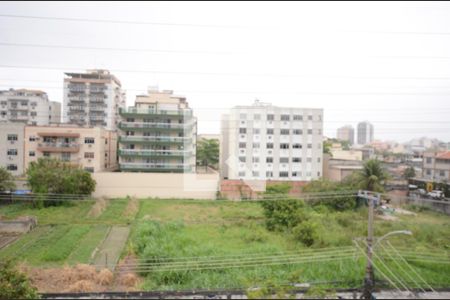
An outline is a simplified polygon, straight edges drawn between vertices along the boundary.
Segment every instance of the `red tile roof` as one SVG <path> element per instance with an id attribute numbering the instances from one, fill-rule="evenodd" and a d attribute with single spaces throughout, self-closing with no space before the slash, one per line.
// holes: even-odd
<path id="1" fill-rule="evenodd" d="M 450 159 L 450 151 L 444 151 L 446 152 L 441 152 L 436 155 L 436 158 L 441 159 Z"/>

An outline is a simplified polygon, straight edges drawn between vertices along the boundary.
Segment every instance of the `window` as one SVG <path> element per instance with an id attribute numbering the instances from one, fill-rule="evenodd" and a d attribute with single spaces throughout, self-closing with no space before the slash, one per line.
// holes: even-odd
<path id="1" fill-rule="evenodd" d="M 301 163 L 301 158 L 299 157 L 294 157 L 292 160 L 292 162 L 297 163 Z"/>
<path id="2" fill-rule="evenodd" d="M 246 134 L 246 128 L 239 128 L 239 133 L 242 134 Z"/>
<path id="3" fill-rule="evenodd" d="M 280 117 L 281 121 L 289 121 L 290 117 L 289 119 L 289 115 L 281 115 L 281 119 Z"/>
<path id="4" fill-rule="evenodd" d="M 320 163 L 321 162 L 321 158 L 319 158 L 321 157 L 317 158 L 317 162 Z"/>
<path id="5" fill-rule="evenodd" d="M 271 178 L 269 177 L 273 177 L 273 172 L 271 171 L 266 171 L 266 177 Z"/>
<path id="6" fill-rule="evenodd" d="M 306 172 L 306 176 L 309 177 L 311 177 L 311 172 Z"/>
<path id="7" fill-rule="evenodd" d="M 312 158 L 310 157 L 308 157 L 307 160 L 308 163 L 311 163 L 312 162 Z"/>
<path id="8" fill-rule="evenodd" d="M 274 148 L 274 144 L 272 143 L 267 143 L 266 146 L 267 149 L 273 149 Z"/>
<path id="9" fill-rule="evenodd" d="M 93 173 L 94 172 L 94 168 L 92 167 L 85 167 L 84 170 L 90 173 Z"/>
<path id="10" fill-rule="evenodd" d="M 29 139 L 30 142 L 34 142 L 36 139 L 36 137 L 32 136 L 30 136 Z"/>
<path id="11" fill-rule="evenodd" d="M 134 118 L 127 118 L 126 121 L 129 122 L 134 122 L 135 121 Z M 143 122 L 149 122 L 149 120 L 148 119 L 144 119 Z"/>
<path id="12" fill-rule="evenodd" d="M 266 157 L 266 163 L 273 163 L 273 157 Z"/>
<path id="13" fill-rule="evenodd" d="M 313 116 L 311 115 L 309 115 L 308 118 L 308 120 L 312 121 L 313 120 Z"/>
<path id="14" fill-rule="evenodd" d="M 7 166 L 7 170 L 11 171 L 15 171 L 19 168 L 16 167 L 18 166 L 14 164 L 10 164 L 8 165 Z"/>
<path id="15" fill-rule="evenodd" d="M 246 175 L 245 171 L 240 171 L 238 174 L 239 177 L 245 177 Z"/>
<path id="16" fill-rule="evenodd" d="M 253 133 L 256 134 L 260 134 L 260 129 L 253 129 Z"/>
<path id="17" fill-rule="evenodd" d="M 301 175 L 300 174 L 302 173 L 298 172 L 292 172 L 292 177 L 300 177 Z"/>
<path id="18" fill-rule="evenodd" d="M 426 172 L 427 175 L 431 175 L 431 170 L 427 169 Z"/>
<path id="19" fill-rule="evenodd" d="M 257 171 L 253 171 L 252 174 L 253 177 L 259 177 L 259 172 Z"/>
<path id="20" fill-rule="evenodd" d="M 289 144 L 283 143 L 281 144 L 280 145 L 280 149 L 289 149 Z"/>
<path id="21" fill-rule="evenodd" d="M 279 172 L 279 177 L 288 177 L 289 175 L 289 173 L 287 172 Z"/>
<path id="22" fill-rule="evenodd" d="M 301 115 L 294 115 L 293 118 L 293 120 L 298 121 L 302 121 L 303 120 L 303 116 Z"/>
<path id="23" fill-rule="evenodd" d="M 8 134 L 7 136 L 7 140 L 10 141 L 17 141 L 18 139 L 18 138 L 17 134 Z"/>
<path id="24" fill-rule="evenodd" d="M 289 163 L 289 158 L 287 157 L 280 157 L 280 163 Z"/>
<path id="25" fill-rule="evenodd" d="M 253 148 L 255 149 L 259 149 L 260 148 L 260 144 L 258 143 L 253 143 Z"/>
<path id="26" fill-rule="evenodd" d="M 85 137 L 85 144 L 93 144 L 95 143 L 95 139 L 91 137 Z M 134 131 L 133 134 L 131 135 L 134 135 Z"/>
<path id="27" fill-rule="evenodd" d="M 427 157 L 426 159 L 426 163 L 429 164 L 433 163 L 432 162 L 432 158 L 431 157 Z"/>
<path id="28" fill-rule="evenodd" d="M 274 134 L 274 130 L 272 129 L 267 129 L 267 134 L 269 135 L 273 135 Z"/>
<path id="29" fill-rule="evenodd" d="M 274 119 L 274 115 L 272 114 L 268 114 L 267 117 L 268 122 L 269 121 L 273 121 Z"/>
<path id="30" fill-rule="evenodd" d="M 37 114 L 36 112 L 30 112 L 30 116 L 34 117 L 38 115 Z"/>
<path id="31" fill-rule="evenodd" d="M 321 172 L 319 170 L 317 173 L 318 178 L 319 177 L 321 176 Z"/>
<path id="32" fill-rule="evenodd" d="M 252 157 L 252 162 L 255 163 L 259 163 L 259 157 Z"/>
<path id="33" fill-rule="evenodd" d="M 84 158 L 89 158 L 90 159 L 94 158 L 94 152 L 85 152 L 84 154 Z"/>
<path id="34" fill-rule="evenodd" d="M 294 135 L 302 135 L 303 133 L 304 132 L 300 129 L 294 129 L 293 132 Z"/>
<path id="35" fill-rule="evenodd" d="M 239 148 L 246 148 L 246 143 L 239 143 Z"/>
<path id="36" fill-rule="evenodd" d="M 444 177 L 445 175 L 445 171 L 442 171 L 442 169 L 439 173 L 440 178 L 441 177 Z"/>
<path id="37" fill-rule="evenodd" d="M 307 132 L 308 135 L 312 135 L 313 134 L 313 130 L 312 129 L 308 129 Z"/>
<path id="38" fill-rule="evenodd" d="M 17 156 L 17 149 L 8 149 L 7 151 L 7 155 L 13 156 Z"/>
<path id="39" fill-rule="evenodd" d="M 1 116 L 6 117 L 7 113 L 6 111 L 1 111 L 0 114 Z"/>
<path id="40" fill-rule="evenodd" d="M 293 144 L 292 148 L 295 149 L 302 149 L 302 145 L 297 143 L 295 144 Z"/>
<path id="41" fill-rule="evenodd" d="M 70 153 L 62 153 L 61 156 L 61 160 L 64 161 L 70 161 L 71 155 Z"/>
<path id="42" fill-rule="evenodd" d="M 259 114 L 255 114 L 254 116 L 254 120 L 260 120 L 261 119 L 261 115 Z"/>
<path id="43" fill-rule="evenodd" d="M 239 162 L 244 162 L 245 164 L 246 160 L 246 157 L 239 157 Z"/>
<path id="44" fill-rule="evenodd" d="M 109 144 L 108 143 L 108 141 L 105 137 L 105 145 Z"/>
<path id="45" fill-rule="evenodd" d="M 308 149 L 312 149 L 312 144 L 308 144 L 307 147 Z"/>
<path id="46" fill-rule="evenodd" d="M 50 152 L 43 152 L 43 156 L 46 157 L 50 157 Z"/>
<path id="47" fill-rule="evenodd" d="M 289 129 L 281 129 L 280 132 L 281 135 L 289 135 Z"/>
<path id="48" fill-rule="evenodd" d="M 246 114 L 242 113 L 240 115 L 240 119 L 245 120 L 246 120 Z"/>
<path id="49" fill-rule="evenodd" d="M 34 157 L 35 156 L 35 152 L 33 151 L 29 151 L 29 155 L 30 157 Z"/>

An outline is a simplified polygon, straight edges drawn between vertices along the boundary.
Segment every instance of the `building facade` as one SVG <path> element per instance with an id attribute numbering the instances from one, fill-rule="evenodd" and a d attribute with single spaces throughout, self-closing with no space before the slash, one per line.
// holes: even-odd
<path id="1" fill-rule="evenodd" d="M 62 124 L 57 126 L 26 126 L 24 133 L 24 144 L 23 157 L 25 171 L 30 162 L 36 161 L 42 157 L 48 157 L 58 159 L 75 165 L 79 165 L 85 170 L 90 172 L 113 171 L 117 169 L 117 133 L 98 127 L 79 127 Z"/>
<path id="2" fill-rule="evenodd" d="M 37 90 L 19 89 L 16 90 L 12 89 L 0 91 L 0 122 L 18 122 L 30 125 L 47 125 L 51 123 L 60 123 L 61 109 L 61 105 L 59 102 L 49 101 L 47 94 L 45 92 Z"/>
<path id="3" fill-rule="evenodd" d="M 0 122 L 0 167 L 6 168 L 11 174 L 15 176 L 19 176 L 23 174 L 24 170 L 24 132 L 25 124 L 20 122 Z"/>
<path id="4" fill-rule="evenodd" d="M 440 152 L 426 152 L 423 154 L 423 158 L 422 177 L 429 180 L 437 181 L 441 182 L 445 181 L 446 182 L 450 182 L 450 151 L 444 151 Z"/>
<path id="5" fill-rule="evenodd" d="M 192 111 L 189 107 L 185 97 L 174 95 L 172 91 L 160 91 L 150 88 L 147 95 L 137 95 L 135 102 L 135 106 L 120 110 L 121 120 L 119 127 L 119 162 L 121 171 L 142 172 L 161 172 L 184 173 L 195 172 L 196 158 L 196 141 L 197 123 Z"/>
<path id="6" fill-rule="evenodd" d="M 355 133 L 354 129 L 351 125 L 347 125 L 345 126 L 337 129 L 337 139 L 349 142 L 350 146 L 354 144 L 354 139 Z"/>
<path id="7" fill-rule="evenodd" d="M 63 118 L 64 123 L 68 123 L 83 126 L 99 126 L 104 127 L 109 130 L 115 130 L 117 126 L 119 117 L 119 109 L 125 107 L 125 95 L 122 90 L 120 81 L 107 70 L 87 70 L 87 73 L 65 73 L 64 85 Z"/>
<path id="8" fill-rule="evenodd" d="M 221 130 L 222 136 L 220 151 L 220 170 L 222 179 L 284 180 L 295 181 L 307 181 L 320 178 L 322 174 L 323 121 L 323 109 L 317 109 L 277 107 L 257 101 L 251 106 L 238 106 L 231 109 L 230 113 L 222 116 Z"/>
<path id="9" fill-rule="evenodd" d="M 374 139 L 374 128 L 372 124 L 366 121 L 367 122 L 362 122 L 358 123 L 357 130 L 357 143 L 360 145 L 365 145 L 371 143 Z"/>

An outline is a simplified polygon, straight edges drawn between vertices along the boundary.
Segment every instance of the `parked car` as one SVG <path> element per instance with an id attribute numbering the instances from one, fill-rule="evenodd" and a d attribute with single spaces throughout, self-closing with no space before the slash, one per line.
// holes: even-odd
<path id="1" fill-rule="evenodd" d="M 424 196 L 428 194 L 427 193 L 426 190 L 422 189 L 418 189 L 417 191 L 420 195 Z"/>
<path id="2" fill-rule="evenodd" d="M 433 190 L 427 194 L 428 196 L 429 197 L 433 199 L 443 199 L 444 197 L 444 195 L 442 191 L 437 190 Z"/>

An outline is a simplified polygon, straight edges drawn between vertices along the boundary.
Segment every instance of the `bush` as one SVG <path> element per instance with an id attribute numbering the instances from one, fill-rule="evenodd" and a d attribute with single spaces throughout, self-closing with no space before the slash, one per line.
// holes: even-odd
<path id="1" fill-rule="evenodd" d="M 0 261 L 0 299 L 35 299 L 39 298 L 36 288 L 32 287 L 28 279 L 24 274 L 19 272 L 15 269 L 10 261 Z"/>
<path id="2" fill-rule="evenodd" d="M 302 192 L 309 193 L 328 192 L 330 195 L 322 198 L 318 197 L 313 200 L 308 201 L 311 205 L 316 206 L 323 205 L 328 207 L 334 210 L 342 211 L 351 209 L 355 208 L 356 204 L 356 191 L 354 196 L 348 194 L 352 191 L 356 190 L 353 181 L 341 183 L 333 182 L 325 179 L 321 179 L 312 181 L 302 188 Z M 333 193 L 336 195 L 333 197 Z"/>
<path id="3" fill-rule="evenodd" d="M 15 186 L 14 179 L 11 173 L 4 168 L 2 167 L 0 167 L 0 192 L 5 191 L 9 191 L 15 189 Z"/>
<path id="4" fill-rule="evenodd" d="M 297 225 L 293 230 L 293 234 L 296 240 L 300 241 L 301 242 L 305 245 L 309 247 L 312 246 L 317 239 L 318 238 L 317 229 L 317 225 L 314 223 L 310 221 L 305 221 Z"/>
<path id="5" fill-rule="evenodd" d="M 277 230 L 280 231 L 287 229 L 291 229 L 304 220 L 308 219 L 304 202 L 301 200 L 288 199 L 290 200 L 272 200 L 262 201 L 261 204 L 263 208 L 266 219 L 266 228 L 271 231 Z"/>

